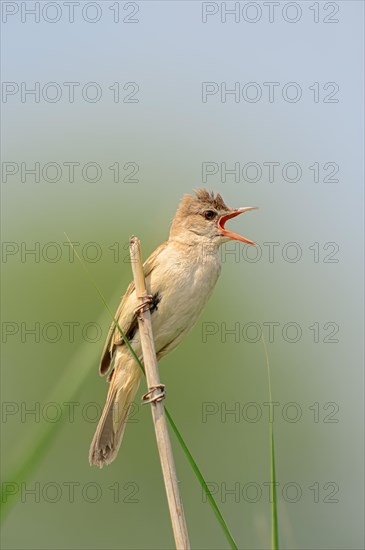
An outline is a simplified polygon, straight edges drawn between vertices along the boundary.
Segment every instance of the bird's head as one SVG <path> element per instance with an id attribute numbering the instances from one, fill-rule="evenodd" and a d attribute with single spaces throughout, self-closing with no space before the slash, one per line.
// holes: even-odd
<path id="1" fill-rule="evenodd" d="M 170 231 L 170 239 L 193 243 L 207 241 L 212 244 L 219 245 L 230 240 L 237 240 L 255 246 L 254 242 L 244 237 L 232 232 L 225 228 L 226 222 L 230 219 L 248 211 L 255 209 L 257 207 L 243 207 L 234 209 L 227 206 L 219 193 L 215 196 L 213 192 L 210 192 L 206 189 L 199 189 L 195 191 L 195 197 L 190 195 L 184 195 L 172 223 Z"/>

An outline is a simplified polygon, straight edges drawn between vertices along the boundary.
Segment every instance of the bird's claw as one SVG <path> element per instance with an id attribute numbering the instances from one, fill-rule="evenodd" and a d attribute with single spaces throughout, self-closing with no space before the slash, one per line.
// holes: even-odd
<path id="1" fill-rule="evenodd" d="M 143 296 L 144 300 L 134 311 L 134 315 L 135 313 L 141 321 L 142 319 L 142 313 L 151 309 L 152 308 L 153 300 L 153 296 L 151 295 L 145 295 L 147 296 Z"/>
<path id="2" fill-rule="evenodd" d="M 148 392 L 142 396 L 142 404 L 154 403 L 159 402 L 166 398 L 166 394 L 165 385 L 163 384 L 157 384 L 159 385 L 152 386 L 150 387 Z"/>

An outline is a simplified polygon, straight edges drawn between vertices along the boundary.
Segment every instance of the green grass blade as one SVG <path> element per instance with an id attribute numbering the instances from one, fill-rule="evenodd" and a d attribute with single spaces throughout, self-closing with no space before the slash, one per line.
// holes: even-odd
<path id="1" fill-rule="evenodd" d="M 221 526 L 230 545 L 233 550 L 237 550 L 238 548 L 236 543 L 232 536 L 215 500 L 198 466 L 190 452 L 175 423 L 172 418 L 167 408 L 165 406 L 165 412 L 172 429 L 174 432 L 193 470 L 203 489 L 204 490 L 217 519 Z"/>
<path id="2" fill-rule="evenodd" d="M 233 550 L 237 550 L 238 548 L 221 513 L 217 504 L 199 468 L 187 446 L 171 415 L 165 406 L 165 412 L 171 427 L 177 438 L 184 453 L 196 476 L 207 496 L 208 500 L 219 523 L 220 524 L 230 546 Z M 66 236 L 78 259 L 84 269 L 102 301 L 112 318 L 125 343 L 128 347 L 144 374 L 145 373 L 144 368 L 126 336 L 121 329 L 119 325 L 100 290 L 88 271 L 77 252 L 74 248 L 71 241 L 67 235 Z"/>
<path id="3" fill-rule="evenodd" d="M 278 523 L 277 500 L 276 472 L 275 465 L 274 438 L 274 431 L 271 427 L 270 448 L 271 470 L 271 480 L 273 488 L 272 516 L 272 550 L 279 550 L 279 534 Z"/>
<path id="4" fill-rule="evenodd" d="M 77 251 L 75 249 L 71 241 L 66 233 L 64 233 L 81 265 L 99 296 L 103 304 L 112 318 L 115 325 L 121 335 L 123 340 L 132 354 L 144 374 L 145 374 L 144 368 L 131 345 L 128 339 L 120 327 L 117 320 L 114 316 L 105 298 L 83 262 Z"/>
<path id="5" fill-rule="evenodd" d="M 8 479 L 17 484 L 24 481 L 31 476 L 44 458 L 45 454 L 49 449 L 63 423 L 62 420 L 57 426 L 51 425 L 37 437 L 32 439 L 36 439 L 32 452 L 28 453 L 20 465 Z M 206 494 L 209 502 L 230 546 L 233 550 L 237 550 L 237 546 L 220 511 L 216 502 L 201 472 L 196 463 L 167 408 L 165 406 L 165 412 L 171 427 L 177 438 L 187 459 Z M 144 369 L 129 341 L 121 329 L 98 286 L 92 278 L 83 262 L 77 252 L 74 248 L 67 234 L 66 237 L 70 243 L 76 256 L 98 294 L 101 300 L 114 322 L 117 329 L 143 372 Z M 89 371 L 90 370 L 85 368 L 73 369 L 73 377 L 74 385 L 71 400 L 75 399 Z M 54 393 L 54 401 L 61 402 L 60 395 L 64 399 L 65 393 L 69 390 L 70 376 L 65 376 L 60 382 Z M 3 522 L 16 502 L 15 496 L 1 503 L 1 522 Z M 84 365 L 88 362 L 77 357 L 76 363 Z"/>
<path id="6" fill-rule="evenodd" d="M 270 413 L 269 432 L 270 454 L 270 463 L 271 481 L 273 489 L 271 507 L 271 538 L 272 550 L 279 550 L 279 532 L 278 521 L 277 498 L 276 473 L 275 460 L 274 428 L 273 423 L 275 421 L 271 410 Z M 272 393 L 269 360 L 266 343 L 262 334 L 262 340 L 265 352 L 267 371 L 268 377 L 269 399 L 270 405 L 272 402 Z"/>
<path id="7" fill-rule="evenodd" d="M 22 453 L 23 458 L 20 464 L 14 467 L 12 472 L 7 477 L 6 482 L 13 483 L 17 486 L 29 479 L 42 461 L 46 453 L 62 427 L 65 416 L 63 413 L 57 426 L 50 424 L 45 427 L 42 431 L 31 432 L 27 433 L 28 445 L 24 443 L 24 449 L 31 449 L 30 451 Z M 50 401 L 60 403 L 62 403 L 66 394 L 70 395 L 68 401 L 76 400 L 79 391 L 88 375 L 92 361 L 90 357 L 85 358 L 85 352 L 77 353 L 66 373 L 58 383 L 51 395 Z M 128 340 L 123 333 L 112 313 L 104 297 L 86 269 L 80 257 L 70 241 L 69 237 L 65 234 L 72 247 L 74 252 L 91 281 L 105 307 L 113 319 L 123 339 L 138 363 L 144 373 L 144 370 Z M 4 522 L 13 507 L 17 503 L 16 495 L 8 495 L 5 499 L 5 495 L 0 500 L 0 523 Z M 74 369 L 74 363 L 79 365 Z"/>
<path id="8" fill-rule="evenodd" d="M 21 463 L 13 467 L 13 471 L 6 478 L 6 482 L 10 482 L 15 483 L 17 487 L 31 477 L 36 469 L 40 464 L 66 419 L 67 415 L 62 413 L 60 420 L 57 424 L 46 424 L 41 431 L 39 429 L 27 431 L 22 441 L 23 449 L 28 450 L 21 453 L 22 459 Z M 76 353 L 63 376 L 56 384 L 49 397 L 49 402 L 64 403 L 66 394 L 69 398 L 68 401 L 76 401 L 80 390 L 83 386 L 92 364 L 92 352 L 83 348 Z M 5 520 L 17 500 L 16 495 L 12 496 L 3 494 L 1 500 L 0 507 L 1 519 L 1 523 Z"/>
<path id="9" fill-rule="evenodd" d="M 19 487 L 21 482 L 24 482 L 33 472 L 36 467 L 44 456 L 44 454 L 51 444 L 54 439 L 56 431 L 49 426 L 39 437 L 37 443 L 26 457 L 24 461 L 16 472 L 10 476 L 8 481 L 2 483 L 2 489 L 4 493 L 1 498 L 0 511 L 0 521 L 3 523 L 16 502 L 16 495 L 6 494 L 7 483 L 14 483 L 15 487 Z"/>

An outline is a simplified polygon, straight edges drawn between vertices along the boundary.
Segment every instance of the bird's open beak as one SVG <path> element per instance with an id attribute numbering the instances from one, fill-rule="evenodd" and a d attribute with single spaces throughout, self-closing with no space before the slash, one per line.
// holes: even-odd
<path id="1" fill-rule="evenodd" d="M 256 246 L 256 243 L 246 238 L 228 230 L 224 228 L 226 221 L 248 211 L 253 210 L 258 208 L 256 207 L 242 207 L 220 217 L 218 221 L 218 227 L 221 233 L 221 235 L 232 240 L 237 240 L 243 242 L 247 244 L 254 245 Z"/>

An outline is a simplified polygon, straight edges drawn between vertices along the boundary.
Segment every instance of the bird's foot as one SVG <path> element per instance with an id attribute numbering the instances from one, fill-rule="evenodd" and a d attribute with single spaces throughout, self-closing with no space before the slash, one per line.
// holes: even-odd
<path id="1" fill-rule="evenodd" d="M 166 395 L 165 385 L 163 384 L 157 384 L 159 385 L 152 386 L 150 387 L 148 392 L 142 396 L 142 400 L 143 404 L 153 403 L 155 402 L 159 402 L 165 399 Z"/>
<path id="2" fill-rule="evenodd" d="M 147 296 L 143 296 L 144 300 L 137 308 L 136 307 L 133 313 L 137 315 L 139 319 L 142 319 L 142 314 L 146 311 L 151 310 L 153 307 L 153 296 L 151 295 L 145 295 Z"/>

